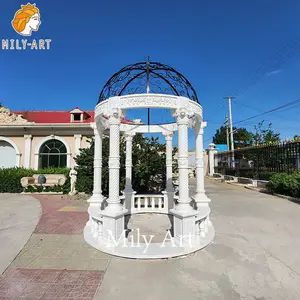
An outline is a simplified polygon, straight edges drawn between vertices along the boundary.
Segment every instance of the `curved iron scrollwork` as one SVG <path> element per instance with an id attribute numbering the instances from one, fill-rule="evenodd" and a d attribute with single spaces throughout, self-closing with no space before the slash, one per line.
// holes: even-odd
<path id="1" fill-rule="evenodd" d="M 154 93 L 167 94 L 186 97 L 199 103 L 196 91 L 186 77 L 171 67 L 167 65 L 156 62 L 142 62 L 130 65 L 123 68 L 112 76 L 107 82 L 103 88 L 100 94 L 98 103 L 115 96 L 134 94 L 141 94 L 147 92 L 147 85 L 150 89 L 149 93 Z"/>

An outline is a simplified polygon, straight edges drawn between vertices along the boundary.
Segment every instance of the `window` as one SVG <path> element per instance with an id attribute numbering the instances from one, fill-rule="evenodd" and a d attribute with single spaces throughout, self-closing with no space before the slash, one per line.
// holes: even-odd
<path id="1" fill-rule="evenodd" d="M 67 166 L 67 151 L 66 147 L 62 142 L 58 140 L 52 139 L 53 140 L 46 141 L 41 147 L 39 155 L 39 168 L 44 168 L 53 167 L 62 168 Z"/>
<path id="2" fill-rule="evenodd" d="M 73 121 L 75 122 L 78 121 L 76 122 L 81 121 L 81 113 L 74 113 L 73 116 Z"/>

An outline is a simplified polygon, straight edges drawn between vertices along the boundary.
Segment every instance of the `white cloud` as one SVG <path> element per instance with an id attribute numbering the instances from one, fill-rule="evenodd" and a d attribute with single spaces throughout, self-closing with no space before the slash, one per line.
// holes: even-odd
<path id="1" fill-rule="evenodd" d="M 266 74 L 266 76 L 276 75 L 277 74 L 281 73 L 282 70 L 280 69 L 276 69 L 278 70 L 274 70 Z"/>

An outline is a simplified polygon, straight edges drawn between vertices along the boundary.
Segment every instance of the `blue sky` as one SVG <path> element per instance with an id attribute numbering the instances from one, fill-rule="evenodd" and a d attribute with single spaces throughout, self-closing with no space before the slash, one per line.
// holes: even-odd
<path id="1" fill-rule="evenodd" d="M 35 1 L 40 10 L 42 23 L 38 32 L 34 32 L 32 37 L 37 39 L 48 38 L 52 40 L 51 51 L 0 51 L 0 62 L 1 102 L 11 109 L 52 110 L 70 110 L 76 106 L 85 109 L 93 109 L 103 86 L 110 76 L 125 65 L 143 60 L 148 54 L 153 61 L 159 61 L 175 68 L 188 78 L 196 90 L 204 112 L 204 120 L 208 120 L 208 126 L 205 132 L 205 146 L 215 131 L 223 122 L 227 109 L 226 102 L 220 100 L 229 93 L 265 62 L 269 60 L 288 43 L 299 35 L 299 20 L 300 2 L 296 0 L 283 1 L 265 0 L 242 1 L 234 0 L 203 1 L 199 0 L 188 1 L 166 0 L 139 1 L 135 0 L 97 1 L 40 1 Z M 259 81 L 239 95 L 233 104 L 233 121 L 241 120 L 256 114 L 299 98 L 300 57 L 298 53 L 273 70 L 261 77 Z M 299 106 L 287 110 L 281 111 L 240 124 L 249 128 L 263 119 L 273 123 L 273 128 L 280 133 L 282 138 L 289 137 L 299 133 Z M 0 13 L 0 39 L 21 38 L 13 30 L 10 23 L 16 10 L 27 1 L 9 0 L 2 3 Z M 190 148 L 194 148 L 193 135 L 190 139 Z"/>

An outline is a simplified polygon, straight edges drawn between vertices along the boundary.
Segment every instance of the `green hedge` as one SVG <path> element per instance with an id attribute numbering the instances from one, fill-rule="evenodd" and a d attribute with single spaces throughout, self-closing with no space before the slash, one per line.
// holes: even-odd
<path id="1" fill-rule="evenodd" d="M 70 189 L 69 168 L 51 168 L 36 170 L 20 168 L 6 168 L 4 169 L 0 169 L 0 193 L 20 193 L 24 190 L 20 182 L 22 177 L 29 177 L 35 174 L 64 174 L 67 179 L 66 183 L 62 186 L 47 187 L 47 191 L 68 193 Z M 38 186 L 36 187 L 29 187 L 23 191 L 27 192 L 40 192 L 42 188 Z"/>
<path id="2" fill-rule="evenodd" d="M 300 198 L 300 173 L 287 174 L 285 173 L 277 173 L 273 175 L 272 175 L 267 185 L 267 189 L 271 192 L 294 197 L 299 198 Z"/>

